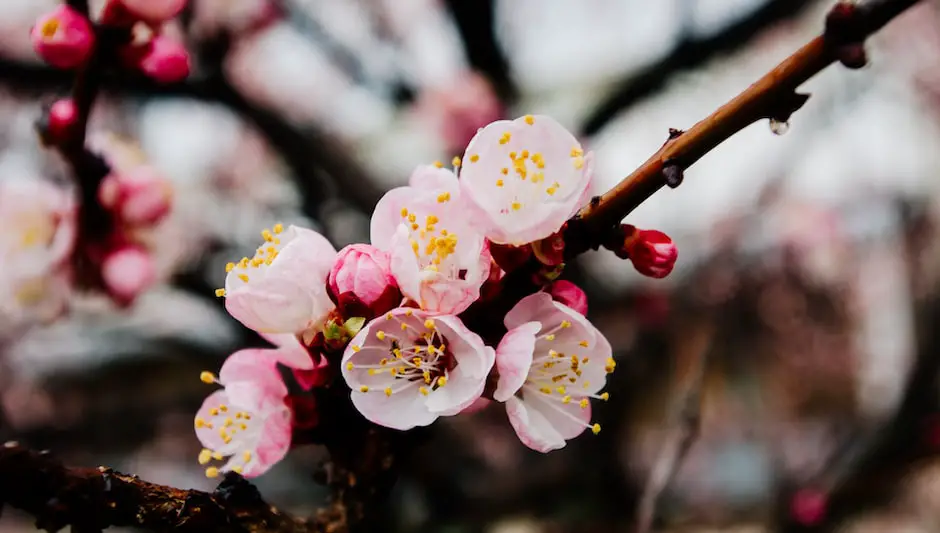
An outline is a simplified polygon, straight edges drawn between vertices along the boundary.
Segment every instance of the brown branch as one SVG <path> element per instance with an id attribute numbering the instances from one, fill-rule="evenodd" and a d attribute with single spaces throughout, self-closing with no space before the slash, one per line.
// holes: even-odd
<path id="1" fill-rule="evenodd" d="M 327 530 L 314 522 L 293 518 L 264 502 L 255 488 L 242 478 L 230 474 L 213 493 L 194 490 L 186 490 L 145 482 L 134 476 L 119 473 L 106 468 L 67 468 L 48 454 L 31 451 L 12 441 L 0 447 L 0 503 L 22 510 L 36 517 L 36 527 L 53 533 L 71 524 L 73 531 L 99 531 L 111 526 L 144 528 L 150 530 L 201 533 L 306 533 Z"/>
<path id="2" fill-rule="evenodd" d="M 579 223 L 570 225 L 566 237 L 566 255 L 573 257 L 599 244 L 598 239 L 667 183 L 667 175 L 679 175 L 707 153 L 744 128 L 761 119 L 788 120 L 791 113 L 799 109 L 809 96 L 794 92 L 800 85 L 837 60 L 847 61 L 846 48 L 855 45 L 860 47 L 865 38 L 878 30 L 903 11 L 916 4 L 918 0 L 874 0 L 862 5 L 840 4 L 830 12 L 827 31 L 805 45 L 733 99 L 685 132 L 675 131 L 661 148 L 642 165 L 609 191 L 584 208 L 577 217 Z"/>
<path id="3" fill-rule="evenodd" d="M 712 325 L 705 323 L 693 328 L 691 334 L 683 338 L 680 350 L 687 353 L 679 355 L 686 359 L 686 364 L 690 366 L 688 384 L 677 399 L 676 410 L 670 432 L 661 446 L 659 455 L 654 463 L 644 487 L 637 511 L 636 533 L 647 533 L 651 530 L 656 514 L 656 505 L 662 493 L 676 474 L 691 446 L 699 434 L 701 421 L 701 396 L 707 365 L 707 357 L 710 350 L 713 333 Z"/>

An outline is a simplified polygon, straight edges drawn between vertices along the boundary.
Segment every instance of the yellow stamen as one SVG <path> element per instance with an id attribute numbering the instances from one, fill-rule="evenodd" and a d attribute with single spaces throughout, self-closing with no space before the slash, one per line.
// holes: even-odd
<path id="1" fill-rule="evenodd" d="M 534 123 L 534 117 L 531 115 L 525 115 L 524 119 L 527 124 L 529 125 L 533 125 Z"/>
<path id="2" fill-rule="evenodd" d="M 204 371 L 200 373 L 200 380 L 207 384 L 213 384 L 216 380 L 216 376 L 212 372 Z"/>
<path id="3" fill-rule="evenodd" d="M 218 468 L 216 467 L 210 467 L 206 469 L 205 473 L 206 477 L 212 479 L 212 478 L 216 478 L 218 477 L 220 473 Z"/>
<path id="4" fill-rule="evenodd" d="M 226 294 L 226 292 L 224 288 L 218 288 L 220 289 L 216 289 L 215 292 L 216 297 L 224 297 Z"/>

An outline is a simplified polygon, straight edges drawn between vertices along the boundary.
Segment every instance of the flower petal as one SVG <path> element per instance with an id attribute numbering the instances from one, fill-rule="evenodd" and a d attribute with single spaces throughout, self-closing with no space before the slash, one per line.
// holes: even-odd
<path id="1" fill-rule="evenodd" d="M 388 397 L 380 391 L 365 393 L 353 391 L 351 397 L 353 405 L 368 420 L 377 424 L 394 429 L 405 430 L 421 426 L 427 426 L 436 420 L 440 415 L 430 412 L 425 403 L 425 398 L 417 392 L 417 385 L 411 391 L 401 391 Z"/>
<path id="2" fill-rule="evenodd" d="M 543 326 L 538 322 L 528 322 L 507 332 L 496 349 L 496 364 L 499 375 L 496 389 L 493 395 L 493 399 L 500 402 L 508 401 L 524 384 L 532 364 L 537 335 Z"/>
<path id="3" fill-rule="evenodd" d="M 266 413 L 263 427 L 251 460 L 244 465 L 243 475 L 248 478 L 256 477 L 264 473 L 275 464 L 283 459 L 290 449 L 292 433 L 291 413 L 287 405 L 282 405 L 273 412 Z"/>
<path id="4" fill-rule="evenodd" d="M 522 443 L 532 449 L 543 453 L 562 448 L 566 445 L 565 439 L 559 434 L 540 412 L 530 409 L 525 402 L 516 397 L 510 397 L 505 404 L 510 423 Z"/>

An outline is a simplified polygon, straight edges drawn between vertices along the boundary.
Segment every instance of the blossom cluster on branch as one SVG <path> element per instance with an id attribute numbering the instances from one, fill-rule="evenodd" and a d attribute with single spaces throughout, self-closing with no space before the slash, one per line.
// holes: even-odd
<path id="1" fill-rule="evenodd" d="M 352 405 L 367 421 L 399 431 L 427 425 L 440 418 L 475 410 L 491 401 L 504 403 L 511 424 L 524 445 L 542 452 L 558 449 L 588 428 L 597 434 L 601 427 L 591 420 L 591 399 L 607 400 L 606 377 L 616 366 L 609 343 L 585 316 L 588 306 L 584 292 L 573 283 L 557 279 L 564 265 L 564 230 L 569 220 L 588 203 L 593 158 L 566 129 L 548 116 L 528 115 L 512 121 L 496 121 L 479 130 L 450 171 L 440 163 L 417 167 L 407 185 L 385 193 L 372 214 L 370 244 L 353 244 L 337 252 L 325 237 L 307 228 L 277 225 L 262 232 L 263 242 L 252 256 L 228 264 L 225 287 L 217 290 L 231 316 L 275 344 L 275 348 L 242 350 L 229 356 L 217 375 L 204 371 L 202 381 L 223 386 L 207 398 L 195 417 L 196 434 L 205 447 L 199 459 L 210 477 L 229 471 L 256 477 L 285 456 L 297 431 L 316 427 L 318 416 L 312 388 L 346 386 Z M 664 234 L 623 225 L 605 246 L 632 260 L 639 273 L 661 278 L 671 271 L 678 255 L 675 245 Z M 532 273 L 533 290 L 509 303 L 498 326 L 477 317 L 498 312 L 492 303 L 508 298 L 505 285 L 513 273 L 534 261 L 541 267 Z M 284 382 L 281 366 L 290 369 L 297 387 Z"/>
<path id="2" fill-rule="evenodd" d="M 156 281 L 155 262 L 147 243 L 150 232 L 171 211 L 172 191 L 168 180 L 147 162 L 143 154 L 129 143 L 111 135 L 91 134 L 86 131 L 102 70 L 114 70 L 148 77 L 159 83 L 177 82 L 189 75 L 190 59 L 183 45 L 162 33 L 162 28 L 185 8 L 185 0 L 160 1 L 108 0 L 95 22 L 82 2 L 64 4 L 39 17 L 29 33 L 37 55 L 52 67 L 75 72 L 76 78 L 72 94 L 48 105 L 37 126 L 45 144 L 57 150 L 73 170 L 75 187 L 71 190 L 41 181 L 10 180 L 0 183 L 0 225 L 14 230 L 6 233 L 2 245 L 8 276 L 0 291 L 6 295 L 3 311 L 6 322 L 19 323 L 53 319 L 66 309 L 72 285 L 103 289 L 118 305 L 127 305 Z"/>

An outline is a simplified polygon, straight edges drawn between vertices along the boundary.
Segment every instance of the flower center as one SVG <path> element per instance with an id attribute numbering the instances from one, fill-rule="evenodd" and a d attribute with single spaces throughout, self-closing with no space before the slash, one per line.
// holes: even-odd
<path id="1" fill-rule="evenodd" d="M 388 386 L 382 392 L 387 396 L 417 387 L 419 393 L 425 396 L 447 384 L 449 373 L 456 368 L 457 362 L 450 350 L 446 338 L 439 332 L 433 319 L 428 319 L 420 326 L 416 326 L 406 321 L 400 321 L 391 313 L 385 315 L 385 321 L 400 331 L 395 333 L 379 330 L 374 335 L 379 340 L 388 342 L 387 357 L 383 357 L 377 364 L 361 365 L 347 362 L 347 370 L 366 369 L 370 376 L 387 373 L 402 385 Z M 360 392 L 375 392 L 367 386 L 361 386 Z M 353 350 L 358 351 L 359 347 L 354 345 Z M 408 311 L 405 316 L 411 316 L 412 312 Z"/>
<path id="2" fill-rule="evenodd" d="M 543 401 L 547 406 L 583 426 L 589 428 L 596 434 L 600 432 L 600 425 L 587 423 L 573 415 L 565 406 L 575 403 L 582 409 L 587 409 L 589 405 L 589 397 L 605 401 L 609 400 L 609 393 L 594 394 L 591 390 L 591 381 L 582 378 L 585 366 L 602 364 L 600 361 L 593 361 L 588 357 L 580 357 L 574 353 L 568 354 L 554 349 L 557 333 L 572 326 L 571 322 L 565 320 L 550 330 L 543 330 L 537 338 L 536 345 L 536 352 L 525 383 L 519 393 L 524 399 L 528 396 L 538 401 Z M 609 373 L 613 372 L 615 365 L 613 358 L 609 358 L 604 363 L 605 372 Z M 581 340 L 578 344 L 585 349 L 590 347 L 589 340 Z"/>
<path id="3" fill-rule="evenodd" d="M 274 225 L 272 229 L 265 229 L 260 233 L 265 242 L 257 249 L 255 255 L 250 259 L 244 256 L 238 263 L 230 262 L 226 265 L 226 272 L 229 273 L 235 271 L 238 278 L 244 283 L 248 283 L 251 280 L 249 274 L 252 269 L 261 269 L 272 264 L 277 257 L 283 245 L 280 236 L 284 230 L 283 225 L 279 223 Z M 217 289 L 215 294 L 219 297 L 225 296 L 225 289 Z"/>
<path id="4" fill-rule="evenodd" d="M 44 38 L 50 38 L 54 36 L 60 27 L 60 23 L 58 19 L 54 18 L 51 18 L 43 24 L 40 30 L 41 33 Z"/>
<path id="5" fill-rule="evenodd" d="M 222 443 L 217 449 L 203 449 L 198 456 L 198 460 L 201 465 L 206 465 L 212 461 L 221 461 L 227 456 L 232 456 L 222 467 L 210 466 L 206 468 L 206 477 L 216 478 L 221 471 L 232 471 L 241 475 L 248 463 L 253 459 L 258 439 L 259 440 L 262 421 L 254 414 L 248 411 L 235 411 L 223 402 L 207 410 L 207 418 L 199 417 L 195 418 L 195 428 L 217 431 Z M 204 383 L 218 383 L 216 376 L 210 372 L 203 372 L 200 377 Z"/>
<path id="6" fill-rule="evenodd" d="M 401 212 L 402 222 L 409 228 L 410 234 L 409 240 L 420 267 L 425 270 L 435 272 L 442 272 L 454 278 L 457 274 L 456 267 L 451 259 L 456 251 L 459 240 L 457 235 L 444 228 L 438 228 L 439 218 L 433 214 L 429 214 L 424 217 L 423 226 L 418 222 L 418 214 L 410 211 L 406 208 L 402 208 Z"/>

